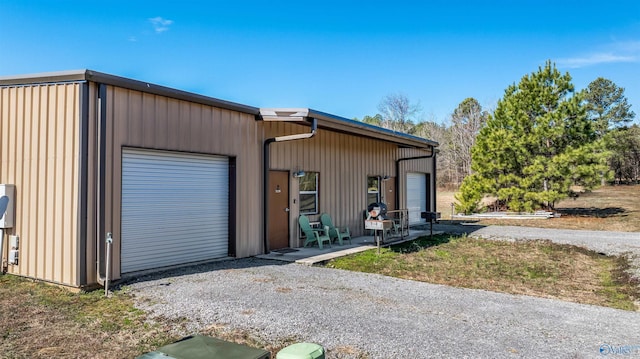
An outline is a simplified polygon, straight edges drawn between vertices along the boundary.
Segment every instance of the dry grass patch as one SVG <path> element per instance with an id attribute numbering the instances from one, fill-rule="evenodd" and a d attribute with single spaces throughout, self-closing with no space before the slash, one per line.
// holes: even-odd
<path id="1" fill-rule="evenodd" d="M 383 250 L 380 255 L 374 250 L 331 261 L 328 266 L 357 271 L 378 273 L 401 278 L 453 286 L 560 299 L 579 303 L 605 306 L 628 310 L 636 310 L 634 303 L 640 296 L 638 284 L 627 275 L 628 261 L 623 258 L 605 256 L 579 247 L 555 244 L 548 241 L 504 242 L 463 237 L 455 238 L 436 236 L 432 242 L 426 236 L 413 242 Z"/>
<path id="2" fill-rule="evenodd" d="M 134 308 L 131 298 L 122 292 L 116 292 L 112 298 L 104 299 L 103 292 L 79 293 L 72 293 L 65 289 L 8 275 L 0 276 L 0 352 L 3 358 L 123 358 L 136 356 L 177 339 L 168 334 L 173 326 L 179 326 L 180 323 L 153 324 L 147 320 L 145 313 Z"/>
<path id="3" fill-rule="evenodd" d="M 455 197 L 454 198 L 456 192 L 452 191 L 445 191 L 438 189 L 436 195 L 436 207 L 437 205 L 436 211 L 440 212 L 442 219 L 447 219 L 447 220 L 451 219 L 451 215 L 452 211 L 451 204 L 456 202 Z"/>
<path id="4" fill-rule="evenodd" d="M 349 346 L 339 346 L 332 350 L 327 350 L 326 354 L 330 354 L 335 358 L 349 358 L 364 359 L 368 359 L 371 357 L 366 353 L 359 349 Z"/>
<path id="5" fill-rule="evenodd" d="M 72 293 L 66 289 L 10 275 L 0 276 L 0 358 L 12 359 L 17 358 L 133 358 L 179 340 L 187 334 L 186 321 L 163 318 L 149 318 L 145 312 L 135 308 L 132 298 L 125 289 L 115 291 L 110 298 L 105 298 L 103 290 L 86 293 Z M 270 351 L 273 357 L 283 348 L 300 340 L 296 338 L 285 338 L 278 340 L 267 341 L 249 331 L 231 328 L 223 324 L 214 324 L 197 334 L 208 335 L 232 342 L 260 348 Z M 254 308 L 243 311 L 244 316 L 256 314 Z M 282 292 L 289 292 L 291 288 L 278 288 Z"/>
<path id="6" fill-rule="evenodd" d="M 270 352 L 272 358 L 275 358 L 276 353 L 285 347 L 301 341 L 301 338 L 291 337 L 273 341 L 267 341 L 247 331 L 229 327 L 223 324 L 214 324 L 203 330 L 201 334 L 221 339 L 227 341 L 262 349 Z"/>
<path id="7" fill-rule="evenodd" d="M 593 191 L 580 194 L 577 198 L 563 200 L 555 206 L 558 213 L 563 216 L 547 220 L 524 220 L 490 219 L 479 221 L 478 225 L 510 225 L 531 227 L 573 229 L 618 231 L 627 232 L 640 232 L 640 185 L 621 185 L 617 186 L 606 186 Z M 437 209 L 442 212 L 443 219 L 451 219 L 451 203 L 455 202 L 454 192 L 438 192 L 437 201 Z"/>

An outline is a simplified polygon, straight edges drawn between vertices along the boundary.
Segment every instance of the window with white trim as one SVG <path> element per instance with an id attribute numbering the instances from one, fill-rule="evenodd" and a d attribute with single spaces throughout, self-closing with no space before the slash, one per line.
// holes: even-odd
<path id="1" fill-rule="evenodd" d="M 299 192 L 300 214 L 319 214 L 318 197 L 318 177 L 319 177 L 317 172 L 306 172 L 304 176 L 299 178 Z"/>
<path id="2" fill-rule="evenodd" d="M 376 203 L 380 202 L 380 176 L 371 176 L 367 178 L 367 200 L 366 204 L 367 206 L 372 203 Z"/>

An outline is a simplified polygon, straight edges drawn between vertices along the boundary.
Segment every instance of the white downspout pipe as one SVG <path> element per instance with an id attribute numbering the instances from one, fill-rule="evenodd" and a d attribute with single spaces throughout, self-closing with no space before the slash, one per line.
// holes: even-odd
<path id="1" fill-rule="evenodd" d="M 0 273 L 3 274 L 5 273 L 4 256 L 4 229 L 0 228 Z"/>
<path id="2" fill-rule="evenodd" d="M 111 260 L 110 256 L 112 239 L 112 233 L 108 232 L 104 243 L 106 254 L 101 251 L 101 242 L 103 226 L 101 226 L 101 221 L 105 213 L 104 204 L 104 181 L 106 157 L 106 85 L 100 84 L 98 88 L 97 104 L 98 110 L 96 137 L 97 145 L 96 158 L 96 189 L 95 193 L 96 209 L 96 216 L 95 220 L 96 228 L 96 279 L 99 284 L 105 286 L 105 295 L 108 295 L 108 284 Z M 105 272 L 104 277 L 101 272 L 101 262 L 105 259 Z M 103 259 L 102 255 L 106 256 Z"/>
<path id="3" fill-rule="evenodd" d="M 106 241 L 106 258 L 105 279 L 105 296 L 107 296 L 108 298 L 109 292 L 109 279 L 111 269 L 110 267 L 111 261 L 111 257 L 112 237 L 112 233 L 108 231 Z"/>

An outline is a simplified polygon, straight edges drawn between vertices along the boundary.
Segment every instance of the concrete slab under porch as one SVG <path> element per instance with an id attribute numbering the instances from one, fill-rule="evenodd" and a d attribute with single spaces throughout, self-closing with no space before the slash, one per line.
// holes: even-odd
<path id="1" fill-rule="evenodd" d="M 268 254 L 258 255 L 257 258 L 276 260 L 288 262 L 293 262 L 308 265 L 315 265 L 324 263 L 332 259 L 368 250 L 378 248 L 373 236 L 362 236 L 352 238 L 351 245 L 347 240 L 341 246 L 336 242 L 330 247 L 325 244 L 321 250 L 317 245 L 310 247 L 288 248 L 283 250 L 273 251 Z M 422 236 L 426 236 L 430 235 L 430 230 L 417 230 L 411 229 L 408 234 L 403 237 L 395 237 L 387 238 L 381 247 L 388 247 L 388 246 L 414 240 Z M 433 230 L 433 235 L 441 234 L 445 232 Z"/>

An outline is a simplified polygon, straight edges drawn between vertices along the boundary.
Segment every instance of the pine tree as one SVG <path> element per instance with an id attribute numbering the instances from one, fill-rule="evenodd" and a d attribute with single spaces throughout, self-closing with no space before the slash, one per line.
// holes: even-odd
<path id="1" fill-rule="evenodd" d="M 636 114 L 631 110 L 631 106 L 624 95 L 625 89 L 616 85 L 613 81 L 600 77 L 590 83 L 584 93 L 589 118 L 594 124 L 596 132 L 601 138 L 612 130 L 623 127 L 632 121 Z"/>
<path id="2" fill-rule="evenodd" d="M 464 180 L 458 197 L 459 211 L 469 212 L 475 210 L 484 195 L 496 196 L 499 203 L 514 211 L 530 211 L 541 208 L 552 208 L 557 201 L 571 195 L 573 185 L 580 185 L 588 189 L 595 187 L 599 182 L 601 173 L 607 173 L 606 154 L 594 128 L 588 119 L 582 93 L 576 94 L 569 73 L 561 74 L 551 62 L 547 61 L 538 71 L 523 77 L 519 84 L 509 86 L 505 91 L 504 97 L 499 101 L 496 109 L 480 132 L 472 149 L 472 169 L 474 174 Z"/>

